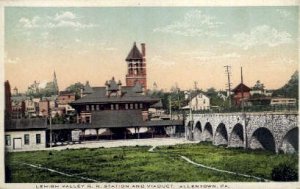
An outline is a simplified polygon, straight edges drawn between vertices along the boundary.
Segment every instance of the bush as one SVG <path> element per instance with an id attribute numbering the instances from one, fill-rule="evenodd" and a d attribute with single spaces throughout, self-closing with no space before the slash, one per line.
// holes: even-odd
<path id="1" fill-rule="evenodd" d="M 295 168 L 290 164 L 284 163 L 282 163 L 273 168 L 272 173 L 272 180 L 277 181 L 297 181 L 298 179 L 298 173 L 296 168 Z"/>

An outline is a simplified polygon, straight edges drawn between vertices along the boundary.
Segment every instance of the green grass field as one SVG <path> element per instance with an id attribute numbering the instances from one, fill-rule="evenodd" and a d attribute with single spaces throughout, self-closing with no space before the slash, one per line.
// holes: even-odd
<path id="1" fill-rule="evenodd" d="M 63 182 L 90 182 L 79 177 L 89 178 L 102 182 L 196 182 L 207 181 L 211 182 L 218 181 L 229 181 L 234 182 L 257 181 L 257 180 L 224 173 L 220 173 L 193 165 L 180 158 L 181 154 L 198 163 L 230 171 L 248 174 L 255 176 L 271 179 L 271 172 L 274 166 L 284 162 L 292 163 L 298 169 L 298 155 L 278 155 L 263 151 L 247 151 L 240 149 L 229 149 L 222 147 L 217 147 L 206 143 L 204 144 L 191 144 L 161 147 L 156 148 L 153 152 L 148 152 L 149 146 L 107 148 L 66 150 L 60 151 L 46 151 L 24 152 L 7 153 L 6 160 L 8 182 L 17 183 L 34 183 L 38 182 L 43 183 L 52 182 L 56 183 Z M 72 175 L 73 176 L 66 176 L 32 167 L 21 163 L 27 163 L 41 166 Z"/>

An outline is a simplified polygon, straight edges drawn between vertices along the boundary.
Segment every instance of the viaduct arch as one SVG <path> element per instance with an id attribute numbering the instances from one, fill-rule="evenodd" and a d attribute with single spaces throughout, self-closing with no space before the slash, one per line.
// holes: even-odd
<path id="1" fill-rule="evenodd" d="M 186 128 L 190 125 L 186 132 L 186 136 L 188 140 L 203 141 L 210 141 L 215 145 L 221 145 L 236 148 L 262 149 L 278 153 L 281 151 L 285 153 L 294 153 L 299 151 L 299 145 L 298 147 L 299 138 L 298 117 L 298 113 L 279 113 L 273 112 L 271 113 L 261 112 L 259 113 L 239 113 L 197 114 L 193 114 L 193 120 L 189 120 L 190 116 L 189 116 L 185 123 Z"/>

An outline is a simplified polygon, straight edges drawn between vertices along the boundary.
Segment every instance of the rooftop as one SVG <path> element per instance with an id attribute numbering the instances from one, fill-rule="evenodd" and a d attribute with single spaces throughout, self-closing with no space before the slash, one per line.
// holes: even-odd
<path id="1" fill-rule="evenodd" d="M 137 47 L 135 41 L 134 44 L 126 59 L 126 61 L 135 60 L 143 60 L 143 56 Z"/>
<path id="2" fill-rule="evenodd" d="M 88 94 L 77 100 L 70 103 L 72 105 L 88 104 L 95 103 L 104 104 L 102 103 L 122 102 L 126 103 L 135 102 L 147 102 L 151 104 L 153 104 L 159 101 L 159 99 L 150 96 L 142 93 L 142 88 L 139 83 L 136 83 L 136 85 L 131 87 L 127 86 L 121 86 L 120 82 L 116 83 L 114 79 L 114 78 L 111 80 L 106 82 L 106 86 L 102 87 L 91 87 L 92 91 Z"/>

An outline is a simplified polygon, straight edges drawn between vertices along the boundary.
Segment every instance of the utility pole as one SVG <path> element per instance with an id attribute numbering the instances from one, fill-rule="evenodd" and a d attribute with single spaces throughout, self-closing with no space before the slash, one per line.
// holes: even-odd
<path id="1" fill-rule="evenodd" d="M 241 68 L 241 83 L 242 84 L 241 87 L 242 85 L 241 90 L 242 95 L 241 93 L 242 97 L 241 105 L 242 109 L 242 112 L 244 112 L 244 96 L 243 83 L 243 75 L 242 66 Z"/>
<path id="2" fill-rule="evenodd" d="M 228 90 L 229 104 L 229 108 L 231 108 L 231 86 L 232 84 L 230 79 L 231 73 L 231 66 L 227 65 L 223 67 L 225 67 L 225 73 L 227 76 L 228 81 L 227 82 L 226 86 Z"/>
<path id="3" fill-rule="evenodd" d="M 169 108 L 170 116 L 170 120 L 172 120 L 172 106 L 171 102 L 172 104 L 171 96 L 170 94 L 169 99 Z"/>
<path id="4" fill-rule="evenodd" d="M 52 121 L 51 110 L 50 113 L 49 121 L 50 127 L 50 148 L 52 148 Z"/>
<path id="5" fill-rule="evenodd" d="M 242 92 L 241 97 L 242 95 L 241 100 L 242 114 L 244 121 L 244 128 L 245 126 L 244 131 L 245 131 L 244 134 L 244 148 L 247 149 L 247 144 L 248 146 L 247 142 L 248 138 L 247 137 L 247 124 L 248 124 L 246 115 L 244 109 L 244 96 L 243 81 L 243 71 L 241 66 L 241 94 Z"/>

